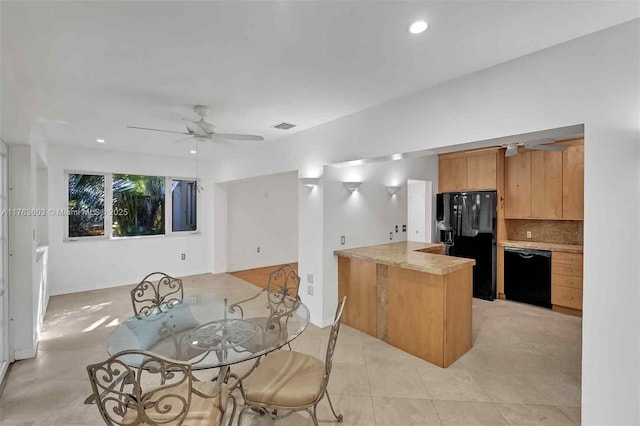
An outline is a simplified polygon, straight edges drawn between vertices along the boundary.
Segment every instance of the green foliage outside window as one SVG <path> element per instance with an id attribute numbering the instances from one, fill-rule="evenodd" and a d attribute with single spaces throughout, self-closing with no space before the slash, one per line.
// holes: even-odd
<path id="1" fill-rule="evenodd" d="M 165 196 L 165 181 L 164 177 L 123 174 L 113 174 L 113 237 L 152 235 L 165 234 L 165 210 L 164 206 Z"/>
<path id="2" fill-rule="evenodd" d="M 68 179 L 68 203 L 69 237 L 104 236 L 104 208 L 105 186 L 105 175 L 77 174 L 69 174 Z"/>

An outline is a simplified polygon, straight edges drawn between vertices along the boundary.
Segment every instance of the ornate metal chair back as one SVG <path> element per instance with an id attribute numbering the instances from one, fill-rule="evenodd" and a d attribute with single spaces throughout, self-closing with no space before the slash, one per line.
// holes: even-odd
<path id="1" fill-rule="evenodd" d="M 131 299 L 135 315 L 139 317 L 145 316 L 152 312 L 155 308 L 169 307 L 176 303 L 182 302 L 183 298 L 183 285 L 181 280 L 160 272 L 153 272 L 145 277 L 131 292 Z"/>
<path id="2" fill-rule="evenodd" d="M 346 295 L 338 304 L 335 315 L 334 320 L 330 333 L 327 348 L 325 360 L 325 387 L 327 383 L 331 372 L 332 366 L 332 360 L 336 345 L 341 323 L 341 319 L 346 301 Z"/>
<path id="3" fill-rule="evenodd" d="M 299 298 L 298 294 L 300 282 L 300 278 L 294 268 L 289 265 L 285 265 L 270 273 L 266 290 L 270 309 L 272 314 L 281 314 L 290 313 L 296 309 Z"/>
<path id="4" fill-rule="evenodd" d="M 97 407 L 107 425 L 115 426 L 141 424 L 158 425 L 167 423 L 181 425 L 187 415 L 191 402 L 192 377 L 190 364 L 174 361 L 145 351 L 123 351 L 112 356 L 103 362 L 89 365 L 87 369 Z M 133 357 L 142 357 L 141 367 L 131 368 L 126 361 Z"/>

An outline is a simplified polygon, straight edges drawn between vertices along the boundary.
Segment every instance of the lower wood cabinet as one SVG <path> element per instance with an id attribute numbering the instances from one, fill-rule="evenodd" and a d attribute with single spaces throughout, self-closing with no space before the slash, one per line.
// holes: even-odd
<path id="1" fill-rule="evenodd" d="M 583 254 L 557 252 L 552 252 L 552 303 L 554 310 L 558 310 L 564 312 L 576 315 L 581 315 L 582 307 L 583 267 Z"/>

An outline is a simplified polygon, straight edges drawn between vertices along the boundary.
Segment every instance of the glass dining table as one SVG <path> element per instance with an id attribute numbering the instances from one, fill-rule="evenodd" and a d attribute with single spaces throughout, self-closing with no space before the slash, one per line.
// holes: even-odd
<path id="1" fill-rule="evenodd" d="M 143 350 L 166 357 L 190 363 L 194 370 L 219 368 L 218 381 L 226 380 L 231 365 L 257 358 L 288 344 L 302 333 L 309 324 L 309 310 L 299 299 L 263 291 L 252 298 L 237 302 L 230 302 L 229 298 L 214 294 L 206 294 L 185 298 L 180 302 L 162 305 L 148 311 L 146 315 L 133 316 L 117 326 L 108 339 L 107 350 L 110 355 L 127 350 Z M 144 358 L 140 355 L 132 354 L 123 359 L 129 366 L 138 367 Z"/>

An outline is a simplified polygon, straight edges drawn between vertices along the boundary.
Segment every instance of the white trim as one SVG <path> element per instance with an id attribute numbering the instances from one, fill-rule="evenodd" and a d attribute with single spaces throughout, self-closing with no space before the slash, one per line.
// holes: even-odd
<path id="1" fill-rule="evenodd" d="M 0 388 L 2 388 L 2 384 L 8 370 L 9 364 L 9 362 L 7 361 L 0 361 Z"/>
<path id="2" fill-rule="evenodd" d="M 9 275 L 9 235 L 8 216 L 3 216 L 0 225 L 5 231 L 5 237 L 2 248 L 3 256 L 1 260 L 4 266 L 0 273 L 5 275 L 0 277 L 0 292 L 5 291 L 0 300 L 2 307 L 4 330 L 0 330 L 0 339 L 2 339 L 2 346 L 4 349 L 0 355 L 0 384 L 2 380 L 9 363 L 14 360 L 13 354 L 12 324 L 9 300 L 10 296 Z M 4 195 L 4 203 L 3 208 L 8 208 L 9 191 L 8 190 L 8 147 L 0 140 L 0 158 L 2 173 L 0 177 L 2 184 L 0 191 L 0 195 Z"/>
<path id="3" fill-rule="evenodd" d="M 50 293 L 50 296 L 54 296 L 67 294 L 78 293 L 95 290 L 126 286 L 139 282 L 140 277 L 129 279 L 119 279 L 118 282 L 104 283 L 90 285 L 84 284 L 80 286 L 57 287 L 54 291 Z M 192 271 L 182 272 L 176 275 L 179 278 L 187 277 L 196 275 L 213 274 L 213 272 L 209 270 L 196 270 Z"/>
<path id="4" fill-rule="evenodd" d="M 39 333 L 35 333 L 32 345 L 32 348 L 22 349 L 24 350 L 16 351 L 14 358 L 16 360 L 28 359 L 36 357 L 38 345 Z"/>

